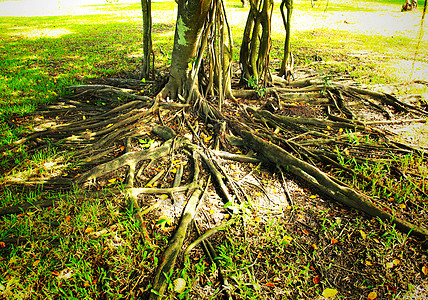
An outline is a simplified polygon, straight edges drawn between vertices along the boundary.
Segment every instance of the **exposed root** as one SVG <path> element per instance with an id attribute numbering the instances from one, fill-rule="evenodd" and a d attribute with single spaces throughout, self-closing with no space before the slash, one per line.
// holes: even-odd
<path id="1" fill-rule="evenodd" d="M 121 183 L 112 190 L 124 199 L 148 246 L 152 243 L 147 217 L 163 206 L 166 198 L 174 202 L 179 198 L 187 201 L 184 209 L 178 208 L 180 220 L 157 268 L 150 293 L 150 299 L 160 299 L 167 291 L 167 278 L 174 269 L 177 259 L 186 258 L 195 247 L 202 246 L 210 263 L 218 264 L 217 255 L 209 239 L 231 225 L 245 221 L 236 216 L 243 204 L 252 209 L 252 200 L 245 190 L 252 189 L 263 192 L 268 200 L 273 203 L 263 184 L 234 179 L 224 166 L 225 162 L 263 164 L 268 163 L 279 168 L 287 205 L 293 206 L 294 201 L 285 181 L 288 172 L 309 184 L 313 189 L 322 193 L 325 197 L 374 217 L 389 221 L 405 233 L 428 239 L 428 232 L 424 224 L 413 224 L 396 215 L 377 198 L 365 196 L 364 189 L 356 189 L 343 183 L 335 176 L 339 171 L 362 182 L 370 182 L 370 177 L 354 172 L 349 165 L 362 163 L 374 166 L 379 162 L 391 161 L 391 155 L 417 154 L 426 149 L 399 140 L 385 126 L 426 121 L 427 113 L 418 107 L 390 95 L 311 77 L 290 84 L 274 76 L 273 80 L 277 85 L 269 87 L 262 107 L 257 105 L 237 107 L 235 116 L 228 116 L 199 96 L 193 105 L 163 102 L 161 96 L 154 100 L 146 96 L 137 95 L 132 89 L 140 83 L 133 82 L 109 81 L 113 85 L 83 85 L 70 88 L 77 94 L 74 98 L 87 97 L 93 102 L 110 100 L 108 107 L 68 99 L 43 109 L 47 116 L 52 114 L 50 110 L 61 116 L 67 116 L 62 123 L 58 120 L 47 129 L 35 132 L 21 139 L 17 144 L 28 145 L 28 152 L 45 147 L 47 141 L 64 152 L 73 152 L 72 161 L 82 163 L 70 176 L 38 180 L 8 181 L 7 185 L 30 184 L 47 184 L 72 187 L 72 183 L 81 188 L 101 191 L 84 193 L 95 196 L 109 185 L 108 181 Z M 221 202 L 232 207 L 222 209 L 234 217 L 230 220 L 217 222 L 202 233 L 195 222 L 197 238 L 186 244 L 186 236 L 191 236 L 190 223 L 194 221 L 207 187 L 217 192 Z M 54 205 L 54 201 L 48 199 L 0 209 L 0 215 L 17 214 L 35 207 L 40 208 Z M 234 97 L 258 97 L 256 90 L 236 90 Z M 116 229 L 109 227 L 90 234 L 88 238 L 98 238 Z M 359 109 L 364 106 L 377 117 L 364 119 Z M 309 103 L 325 108 L 326 113 L 312 112 Z M 380 182 L 373 185 L 391 194 L 395 193 Z M 219 279 L 224 286 L 228 286 L 227 277 L 221 275 L 221 268 L 217 264 L 220 274 Z M 8 243 L 20 243 L 29 239 L 15 238 Z M 194 121 L 194 107 L 202 118 Z M 179 93 L 167 86 L 164 92 Z M 231 298 L 231 294 L 224 288 L 224 297 Z M 145 203 L 142 198 L 151 196 L 151 202 Z M 398 170 L 399 175 L 407 180 L 406 174 Z M 214 184 L 206 183 L 208 177 L 213 179 Z M 416 188 L 416 192 L 423 196 L 425 192 Z M 124 102 L 112 104 L 119 97 Z M 252 277 L 252 265 L 247 275 Z M 407 203 L 414 206 L 418 203 Z"/>

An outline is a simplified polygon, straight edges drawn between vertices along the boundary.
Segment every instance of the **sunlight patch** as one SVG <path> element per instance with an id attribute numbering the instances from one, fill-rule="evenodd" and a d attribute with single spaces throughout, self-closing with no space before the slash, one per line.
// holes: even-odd
<path id="1" fill-rule="evenodd" d="M 73 33 L 72 31 L 65 29 L 36 29 L 30 30 L 32 29 L 29 29 L 25 30 L 11 33 L 11 35 L 16 36 L 23 36 L 29 38 L 57 38 Z M 21 28 L 18 29 L 22 29 L 22 26 Z"/>
<path id="2" fill-rule="evenodd" d="M 398 59 L 396 60 L 391 60 L 391 62 L 385 66 L 387 72 L 391 74 L 397 78 L 399 78 L 405 81 L 418 80 L 428 81 L 428 63 L 423 62 L 419 61 L 413 62 L 413 60 Z"/>

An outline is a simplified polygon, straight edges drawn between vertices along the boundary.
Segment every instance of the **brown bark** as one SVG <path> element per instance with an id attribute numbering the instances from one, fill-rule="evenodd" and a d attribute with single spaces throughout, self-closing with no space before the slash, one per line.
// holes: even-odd
<path id="1" fill-rule="evenodd" d="M 195 88 L 196 82 L 192 82 L 191 73 L 193 65 L 193 61 L 196 57 L 199 44 L 198 42 L 209 10 L 211 5 L 212 0 L 196 0 L 184 1 L 178 1 L 178 10 L 173 50 L 171 64 L 171 69 L 168 82 L 159 95 L 165 97 L 169 96 L 170 98 L 175 99 L 180 95 L 185 98 L 190 94 L 199 93 Z"/>

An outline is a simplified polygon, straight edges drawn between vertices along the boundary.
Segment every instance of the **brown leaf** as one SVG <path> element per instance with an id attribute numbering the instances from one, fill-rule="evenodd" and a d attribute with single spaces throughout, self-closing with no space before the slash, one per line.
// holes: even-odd
<path id="1" fill-rule="evenodd" d="M 331 244 L 335 244 L 339 242 L 337 239 L 333 238 L 331 240 Z"/>
<path id="2" fill-rule="evenodd" d="M 368 298 L 369 300 L 373 300 L 377 298 L 377 293 L 375 292 L 370 292 L 368 296 Z"/>
<path id="3" fill-rule="evenodd" d="M 265 284 L 267 286 L 273 288 L 275 285 L 273 283 L 269 282 Z"/>
<path id="4" fill-rule="evenodd" d="M 320 281 L 320 276 L 318 275 L 314 277 L 313 276 L 313 280 L 314 284 L 318 284 Z"/>

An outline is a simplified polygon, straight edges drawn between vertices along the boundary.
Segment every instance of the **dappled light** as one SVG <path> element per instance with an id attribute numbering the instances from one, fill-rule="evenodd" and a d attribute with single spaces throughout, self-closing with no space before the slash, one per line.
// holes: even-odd
<path id="1" fill-rule="evenodd" d="M 20 27 L 22 28 L 14 28 L 14 30 L 9 34 L 12 36 L 20 36 L 24 38 L 31 38 L 29 39 L 36 38 L 34 39 L 41 38 L 57 38 L 73 33 L 72 31 L 65 29 L 61 29 L 57 28 L 53 29 L 36 29 L 24 28 Z"/>

